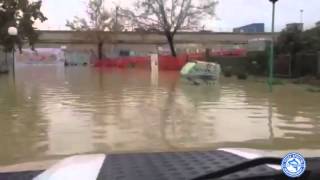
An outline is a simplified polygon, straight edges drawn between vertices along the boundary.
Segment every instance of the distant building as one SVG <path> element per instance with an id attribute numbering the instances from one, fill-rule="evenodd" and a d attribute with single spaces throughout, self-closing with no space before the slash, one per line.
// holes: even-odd
<path id="1" fill-rule="evenodd" d="M 233 29 L 233 32 L 240 33 L 264 33 L 265 31 L 265 27 L 264 23 L 254 23 L 252 24 L 251 24 L 244 26 L 236 28 Z"/>
<path id="2" fill-rule="evenodd" d="M 300 31 L 303 31 L 303 25 L 305 24 L 301 23 L 289 23 L 291 24 L 287 24 L 286 27 L 287 30 L 295 30 L 296 29 Z"/>
<path id="3" fill-rule="evenodd" d="M 319 21 L 317 22 L 316 23 L 316 27 L 320 27 L 320 21 Z"/>

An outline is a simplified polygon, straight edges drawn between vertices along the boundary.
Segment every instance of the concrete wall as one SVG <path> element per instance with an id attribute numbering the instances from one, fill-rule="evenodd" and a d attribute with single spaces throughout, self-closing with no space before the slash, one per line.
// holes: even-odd
<path id="1" fill-rule="evenodd" d="M 249 40 L 259 38 L 271 39 L 272 35 L 269 33 L 216 33 L 194 32 L 182 32 L 176 34 L 175 39 L 175 43 L 189 43 L 214 44 L 247 44 Z M 106 43 L 127 44 L 166 44 L 167 42 L 166 38 L 163 34 L 159 33 L 150 33 L 128 32 L 114 33 L 116 32 L 104 32 L 99 34 L 100 38 L 102 36 Z M 70 31 L 40 31 L 40 39 L 39 43 L 44 44 L 83 44 L 90 44 L 95 42 L 95 33 L 78 32 Z"/>
<path id="2" fill-rule="evenodd" d="M 107 56 L 111 56 L 120 50 L 128 50 L 147 54 L 150 53 L 155 53 L 159 52 L 159 49 L 169 49 L 168 46 L 166 37 L 160 33 L 123 32 L 119 33 L 111 32 L 104 32 L 92 33 L 68 31 L 40 31 L 39 41 L 36 45 L 36 48 L 59 48 L 63 45 L 67 45 L 68 49 L 88 50 L 96 52 L 97 47 L 96 43 L 97 35 L 105 40 L 104 48 L 104 52 Z M 215 49 L 219 49 L 222 47 L 231 47 L 235 45 L 243 47 L 247 45 L 248 41 L 249 40 L 260 38 L 269 39 L 272 37 L 270 33 L 224 33 L 190 32 L 180 32 L 175 37 L 175 44 L 178 51 L 186 50 L 195 51 L 195 50 L 208 48 Z"/>

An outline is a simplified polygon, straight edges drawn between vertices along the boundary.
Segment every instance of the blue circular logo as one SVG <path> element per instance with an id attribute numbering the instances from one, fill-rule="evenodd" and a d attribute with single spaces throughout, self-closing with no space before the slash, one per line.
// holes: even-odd
<path id="1" fill-rule="evenodd" d="M 282 159 L 281 166 L 283 172 L 289 177 L 294 178 L 299 177 L 305 172 L 306 168 L 306 162 L 304 158 L 301 154 L 297 153 L 289 153 Z"/>

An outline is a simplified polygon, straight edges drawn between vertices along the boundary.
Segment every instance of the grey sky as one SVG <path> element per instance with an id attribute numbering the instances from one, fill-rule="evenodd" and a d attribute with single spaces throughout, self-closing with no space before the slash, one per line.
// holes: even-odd
<path id="1" fill-rule="evenodd" d="M 231 31 L 233 27 L 236 27 L 251 23 L 257 22 L 266 23 L 266 31 L 270 31 L 271 17 L 271 3 L 267 0 L 221 0 L 217 8 L 217 18 L 205 21 L 206 23 L 206 29 L 218 31 Z M 304 10 L 303 17 L 306 29 L 314 26 L 315 22 L 320 21 L 320 0 L 280 0 L 277 4 L 276 19 L 276 29 L 281 30 L 287 23 L 296 22 L 300 22 L 300 9 Z M 43 0 L 43 10 L 48 18 L 48 21 L 38 26 L 42 29 L 66 29 L 65 24 L 66 20 L 69 19 L 76 15 L 80 16 L 84 16 L 85 7 L 88 0 Z M 119 3 L 119 1 L 105 0 L 111 5 L 116 3 L 123 4 L 124 0 Z"/>

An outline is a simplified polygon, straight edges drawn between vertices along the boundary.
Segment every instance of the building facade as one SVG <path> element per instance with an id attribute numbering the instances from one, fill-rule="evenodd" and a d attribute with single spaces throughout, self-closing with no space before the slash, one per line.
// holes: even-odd
<path id="1" fill-rule="evenodd" d="M 289 23 L 291 24 L 287 24 L 286 27 L 287 30 L 296 30 L 303 31 L 303 28 L 304 24 L 302 23 Z"/>
<path id="2" fill-rule="evenodd" d="M 240 27 L 235 28 L 234 27 L 233 32 L 238 33 L 264 33 L 265 31 L 265 27 L 264 23 L 254 23 L 252 24 L 247 25 Z"/>

